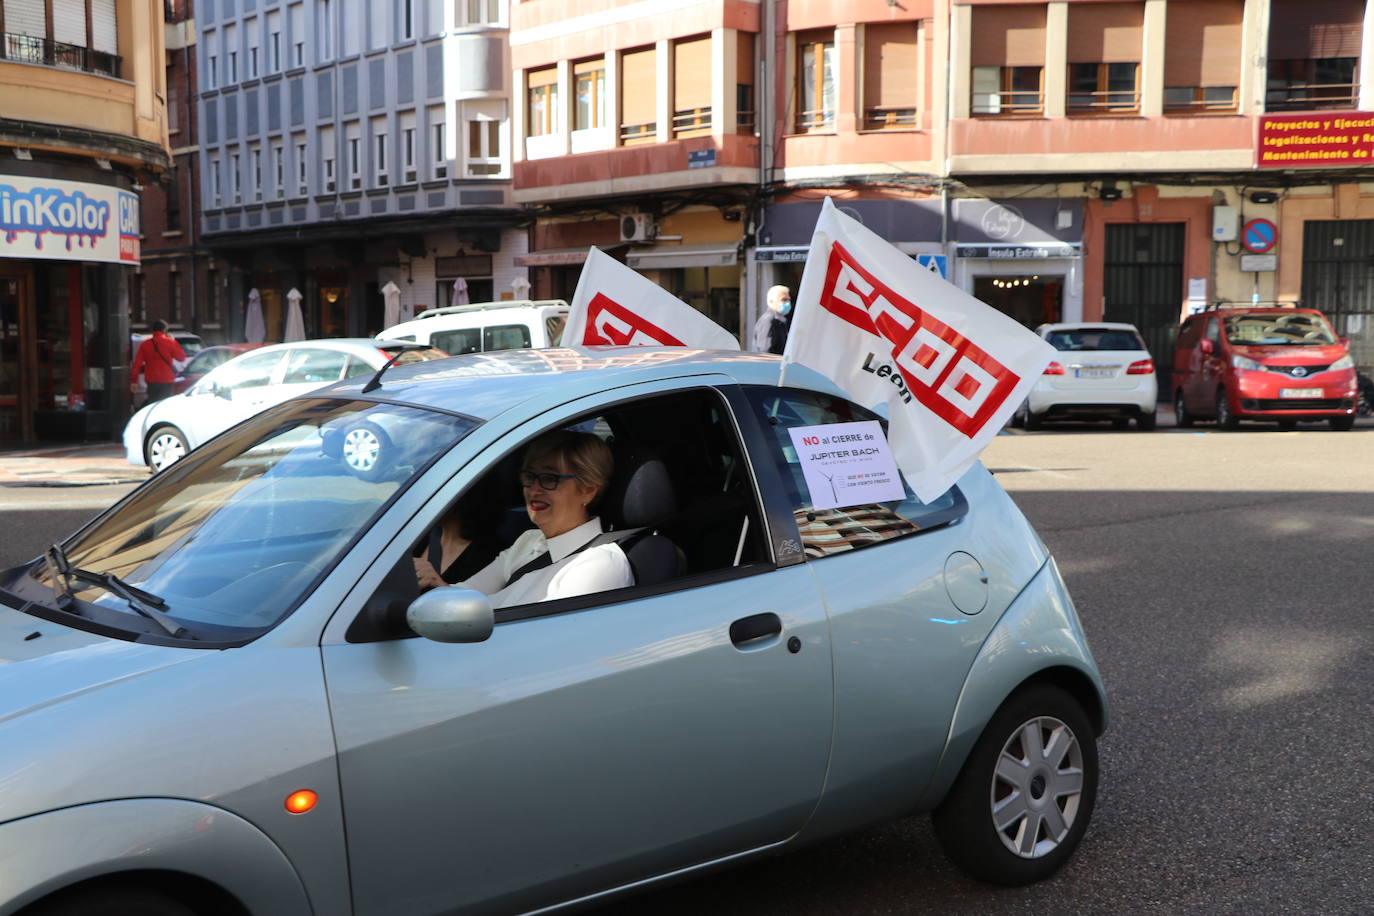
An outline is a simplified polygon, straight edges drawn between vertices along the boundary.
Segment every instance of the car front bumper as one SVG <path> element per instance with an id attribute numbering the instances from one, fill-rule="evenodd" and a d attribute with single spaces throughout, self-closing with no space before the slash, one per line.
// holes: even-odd
<path id="1" fill-rule="evenodd" d="M 1286 374 L 1266 371 L 1237 371 L 1235 391 L 1229 394 L 1232 412 L 1238 417 L 1277 419 L 1322 419 L 1353 416 L 1356 408 L 1357 386 L 1354 370 L 1320 373 L 1302 379 L 1292 378 Z"/>

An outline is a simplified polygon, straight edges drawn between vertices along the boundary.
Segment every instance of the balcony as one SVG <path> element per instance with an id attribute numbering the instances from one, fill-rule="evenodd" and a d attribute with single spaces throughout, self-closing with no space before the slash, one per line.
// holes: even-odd
<path id="1" fill-rule="evenodd" d="M 0 44 L 0 60 L 5 60 L 74 70 L 119 78 L 121 73 L 121 56 L 82 47 L 49 40 L 36 36 L 12 33 L 2 33 Z"/>
<path id="2" fill-rule="evenodd" d="M 915 130 L 918 126 L 917 109 L 913 107 L 871 107 L 865 110 L 863 130 Z"/>

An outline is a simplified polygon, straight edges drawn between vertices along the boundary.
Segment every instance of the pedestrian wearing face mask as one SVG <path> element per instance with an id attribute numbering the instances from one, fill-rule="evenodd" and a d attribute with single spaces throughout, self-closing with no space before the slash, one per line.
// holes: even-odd
<path id="1" fill-rule="evenodd" d="M 790 291 L 787 286 L 777 285 L 770 288 L 767 294 L 768 309 L 758 320 L 752 330 L 751 349 L 755 351 L 782 354 L 785 346 L 790 325 L 792 306 Z"/>

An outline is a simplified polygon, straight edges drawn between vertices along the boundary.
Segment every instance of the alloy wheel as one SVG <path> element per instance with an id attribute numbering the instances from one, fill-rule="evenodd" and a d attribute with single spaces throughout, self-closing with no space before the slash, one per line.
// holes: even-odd
<path id="1" fill-rule="evenodd" d="M 177 462 L 187 454 L 186 444 L 180 436 L 170 431 L 165 431 L 155 435 L 149 447 L 149 462 L 155 471 L 161 471 Z"/>
<path id="2" fill-rule="evenodd" d="M 1070 832 L 1077 817 L 1084 787 L 1084 763 L 1082 747 L 1071 728 L 1059 718 L 1044 716 L 1029 720 L 1018 727 L 1004 744 L 995 767 L 990 794 L 990 811 L 997 834 L 1006 848 L 1021 858 L 1040 858 L 1054 851 Z"/>

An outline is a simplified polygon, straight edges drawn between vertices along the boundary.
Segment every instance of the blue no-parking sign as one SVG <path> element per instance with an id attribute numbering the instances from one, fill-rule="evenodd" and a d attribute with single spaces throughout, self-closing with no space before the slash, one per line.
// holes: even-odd
<path id="1" fill-rule="evenodd" d="M 1277 238 L 1277 228 L 1274 223 L 1266 219 L 1257 218 L 1247 222 L 1242 229 L 1241 240 L 1242 245 L 1249 251 L 1256 254 L 1263 254 L 1268 252 L 1275 246 Z"/>

